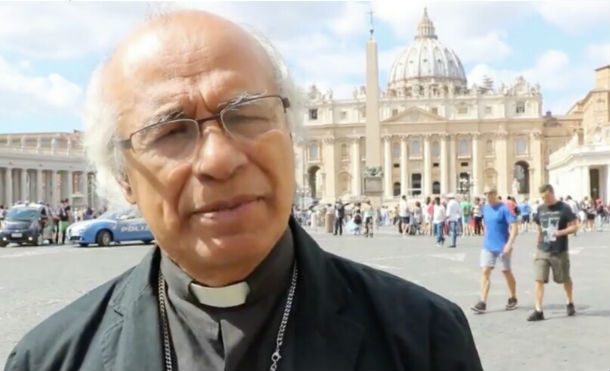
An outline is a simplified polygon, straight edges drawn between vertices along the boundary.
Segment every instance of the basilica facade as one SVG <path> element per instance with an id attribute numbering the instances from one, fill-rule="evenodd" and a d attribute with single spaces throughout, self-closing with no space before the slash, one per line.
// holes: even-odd
<path id="1" fill-rule="evenodd" d="M 468 196 L 481 195 L 486 185 L 496 186 L 501 195 L 513 195 L 520 199 L 537 196 L 537 186 L 549 179 L 545 169 L 549 155 L 568 141 L 573 129 L 548 113 L 542 114 L 542 98 L 539 87 L 516 75 L 513 84 L 495 86 L 490 78 L 478 85 L 469 85 L 460 58 L 440 42 L 432 22 L 425 11 L 413 42 L 398 55 L 392 66 L 385 91 L 378 89 L 377 46 L 372 33 L 367 45 L 366 86 L 357 88 L 350 99 L 334 99 L 331 91 L 321 92 L 315 86 L 309 87 L 304 122 L 304 134 L 294 143 L 299 195 L 327 202 L 337 199 L 360 199 L 368 196 L 367 175 L 380 175 L 379 202 L 395 202 L 401 194 L 416 198 L 457 192 Z"/>
<path id="2" fill-rule="evenodd" d="M 68 199 L 71 205 L 77 207 L 83 207 L 90 206 L 96 208 L 102 207 L 103 202 L 96 196 L 95 181 L 95 174 L 86 161 L 81 144 L 81 134 L 78 130 L 72 133 L 38 133 L 16 134 L 0 134 L 0 205 L 11 205 L 19 201 L 37 202 L 42 201 L 54 207 L 59 205 L 60 200 Z"/>

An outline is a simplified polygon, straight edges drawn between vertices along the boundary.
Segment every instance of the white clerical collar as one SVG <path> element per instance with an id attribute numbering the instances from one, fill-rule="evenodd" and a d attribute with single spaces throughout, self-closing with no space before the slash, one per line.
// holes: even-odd
<path id="1" fill-rule="evenodd" d="M 239 306 L 245 304 L 247 297 L 250 292 L 250 288 L 247 282 L 241 282 L 222 287 L 208 287 L 200 285 L 192 281 L 189 285 L 190 293 L 202 304 L 212 307 L 221 308 L 227 308 Z"/>
<path id="2" fill-rule="evenodd" d="M 256 269 L 242 282 L 223 287 L 208 287 L 198 283 L 174 262 L 162 250 L 160 268 L 168 286 L 168 299 L 173 301 L 173 296 L 195 304 L 201 304 L 210 308 L 225 309 L 253 303 L 275 293 L 282 293 L 289 283 L 294 255 L 294 248 L 291 231 L 288 227 L 285 232 L 270 253 Z"/>

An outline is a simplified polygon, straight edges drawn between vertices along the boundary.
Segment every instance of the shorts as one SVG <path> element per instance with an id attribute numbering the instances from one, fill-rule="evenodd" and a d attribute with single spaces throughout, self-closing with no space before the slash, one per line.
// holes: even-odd
<path id="1" fill-rule="evenodd" d="M 410 220 L 410 217 L 408 216 L 400 216 L 399 218 L 401 222 L 405 224 L 409 224 Z"/>
<path id="2" fill-rule="evenodd" d="M 463 215 L 462 218 L 462 224 L 465 225 L 469 225 L 471 221 L 471 219 L 470 215 Z"/>
<path id="3" fill-rule="evenodd" d="M 530 215 L 522 215 L 522 222 L 525 223 L 530 223 Z"/>
<path id="4" fill-rule="evenodd" d="M 64 232 L 65 232 L 70 224 L 69 221 L 59 221 L 59 231 L 63 233 Z"/>
<path id="5" fill-rule="evenodd" d="M 549 270 L 552 269 L 554 282 L 561 283 L 571 282 L 570 271 L 569 253 L 566 251 L 559 253 L 555 253 L 545 252 L 538 249 L 534 260 L 535 276 L 535 281 L 541 281 L 548 284 L 549 276 Z"/>
<path id="6" fill-rule="evenodd" d="M 504 255 L 500 256 L 501 252 L 500 251 L 496 252 L 490 251 L 484 248 L 482 248 L 480 256 L 480 266 L 483 268 L 487 267 L 494 268 L 499 257 L 502 264 L 502 271 L 511 271 L 511 255 Z"/>

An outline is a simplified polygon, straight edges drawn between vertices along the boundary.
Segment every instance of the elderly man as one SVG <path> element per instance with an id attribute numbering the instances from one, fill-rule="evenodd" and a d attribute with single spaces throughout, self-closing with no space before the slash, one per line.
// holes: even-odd
<path id="1" fill-rule="evenodd" d="M 8 359 L 6 370 L 164 370 L 359 369 L 473 370 L 482 369 L 466 318 L 456 305 L 409 282 L 324 252 L 289 216 L 295 188 L 291 131 L 295 116 L 286 71 L 268 43 L 224 19 L 203 12 L 182 11 L 150 20 L 123 41 L 93 80 L 90 90 L 85 145 L 102 181 L 110 179 L 119 185 L 125 199 L 140 209 L 159 245 L 134 268 L 85 295 L 35 328 L 17 346 Z"/>

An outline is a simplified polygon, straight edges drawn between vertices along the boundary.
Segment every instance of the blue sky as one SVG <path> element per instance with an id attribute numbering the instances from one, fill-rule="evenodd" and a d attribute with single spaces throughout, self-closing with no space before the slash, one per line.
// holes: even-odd
<path id="1" fill-rule="evenodd" d="M 370 8 L 374 11 L 375 37 L 379 46 L 380 85 L 384 88 L 392 62 L 412 40 L 418 22 L 426 6 L 441 43 L 456 51 L 462 61 L 470 84 L 479 82 L 483 75 L 492 76 L 497 86 L 501 82 L 508 84 L 520 75 L 542 87 L 544 110 L 552 110 L 554 114 L 562 114 L 593 86 L 593 69 L 610 63 L 610 1 L 487 2 L 459 1 L 429 2 L 384 0 L 372 2 L 287 2 L 117 3 L 32 3 L 24 2 L 0 3 L 0 113 L 4 119 L 0 122 L 0 132 L 30 132 L 69 131 L 81 128 L 80 114 L 88 79 L 95 66 L 109 54 L 116 43 L 132 28 L 151 14 L 187 7 L 212 11 L 263 31 L 279 48 L 297 80 L 304 88 L 313 83 L 322 89 L 333 89 L 335 97 L 349 97 L 354 88 L 365 83 L 364 48 L 368 35 Z"/>

